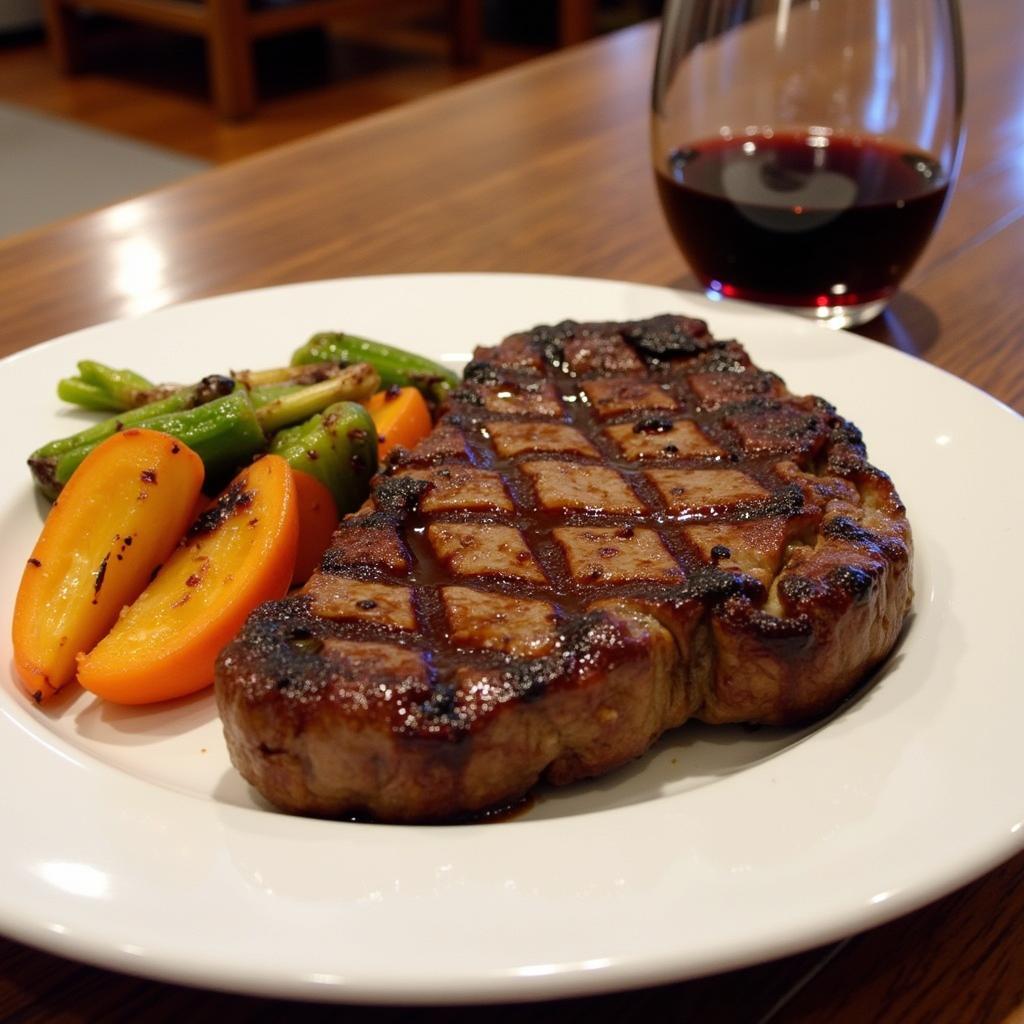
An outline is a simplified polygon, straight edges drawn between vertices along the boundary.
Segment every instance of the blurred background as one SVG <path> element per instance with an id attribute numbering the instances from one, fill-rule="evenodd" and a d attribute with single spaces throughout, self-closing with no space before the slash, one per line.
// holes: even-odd
<path id="1" fill-rule="evenodd" d="M 209 0 L 117 0 L 112 5 L 81 0 L 0 0 L 0 237 L 169 183 L 210 165 L 230 161 L 526 61 L 543 54 L 658 15 L 661 0 L 390 0 L 383 2 L 332 0 L 329 22 L 295 27 L 310 0 L 249 0 L 268 20 L 258 39 L 236 39 L 240 59 L 250 60 L 253 100 L 250 114 L 219 110 L 207 36 L 151 23 L 145 8 L 161 3 L 199 12 Z M 51 2 L 50 35 L 56 17 L 70 33 L 70 55 L 48 39 L 44 5 Z"/>
<path id="2" fill-rule="evenodd" d="M 212 105 L 205 39 L 112 16 L 75 10 L 74 20 L 80 45 L 79 73 L 70 77 L 60 76 L 46 44 L 41 0 L 0 0 L 0 101 L 168 148 L 182 155 L 216 163 L 234 159 L 527 60 L 562 45 L 559 0 L 481 0 L 479 51 L 469 59 L 453 60 L 453 32 L 459 4 L 444 0 L 392 0 L 370 3 L 351 0 L 351 11 L 325 25 L 296 31 L 283 31 L 254 41 L 253 50 L 257 104 L 251 118 L 233 123 L 218 117 Z M 592 4 L 568 5 L 590 9 L 591 32 L 595 35 L 630 25 L 659 12 L 660 0 L 593 0 Z M 299 8 L 306 0 L 254 0 L 263 7 Z M 184 0 L 201 6 L 205 0 Z"/>

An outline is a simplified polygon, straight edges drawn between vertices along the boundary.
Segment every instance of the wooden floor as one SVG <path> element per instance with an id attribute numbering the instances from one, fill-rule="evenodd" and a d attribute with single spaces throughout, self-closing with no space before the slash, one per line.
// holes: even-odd
<path id="1" fill-rule="evenodd" d="M 509 42 L 489 37 L 479 66 L 455 67 L 449 61 L 442 2 L 379 4 L 380 11 L 333 25 L 328 33 L 315 31 L 260 41 L 257 46 L 257 70 L 261 101 L 256 116 L 242 123 L 218 121 L 209 103 L 203 46 L 197 39 L 122 23 L 103 21 L 90 26 L 87 53 L 89 71 L 67 79 L 55 73 L 42 35 L 25 35 L 0 42 L 0 99 L 215 162 L 232 160 L 526 60 L 551 48 L 546 41 Z"/>

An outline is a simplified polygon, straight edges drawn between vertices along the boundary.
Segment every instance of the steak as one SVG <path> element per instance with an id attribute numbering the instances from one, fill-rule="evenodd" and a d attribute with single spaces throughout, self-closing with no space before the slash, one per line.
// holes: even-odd
<path id="1" fill-rule="evenodd" d="M 370 500 L 341 523 L 319 569 L 300 592 L 258 608 L 217 661 L 216 695 L 233 764 L 264 797 L 287 812 L 405 822 L 454 819 L 520 799 L 541 779 L 560 785 L 604 773 L 644 753 L 665 731 L 693 718 L 710 723 L 800 723 L 833 709 L 894 646 L 911 603 L 911 538 L 905 510 L 888 476 L 868 463 L 860 432 L 821 398 L 792 396 L 779 377 L 754 366 L 740 343 L 713 338 L 703 321 L 668 315 L 630 323 L 564 323 L 510 336 L 495 347 L 478 349 L 431 435 L 411 451 L 398 450 L 375 480 Z"/>

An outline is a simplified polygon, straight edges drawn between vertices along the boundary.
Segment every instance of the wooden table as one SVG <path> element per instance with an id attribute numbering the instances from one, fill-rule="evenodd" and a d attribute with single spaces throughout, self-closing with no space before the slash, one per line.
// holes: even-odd
<path id="1" fill-rule="evenodd" d="M 389 272 L 468 270 L 566 273 L 692 287 L 659 215 L 648 163 L 646 107 L 655 28 L 641 26 L 541 61 L 200 176 L 175 187 L 0 244 L 0 352 L 8 353 L 73 329 L 199 296 L 299 280 Z M 1024 1008 L 1024 864 L 1023 854 L 962 891 L 897 922 L 829 947 L 766 965 L 686 984 L 564 1003 L 488 1010 L 489 1021 L 600 1019 L 805 1022 L 924 1021 L 1001 1021 Z M 1024 410 L 1024 98 L 1024 7 L 999 0 L 972 0 L 967 11 L 969 137 L 962 177 L 942 228 L 888 314 L 863 332 L 949 370 L 1018 409 Z M 0 1021 L 274 1020 L 431 1021 L 475 1019 L 483 1012 L 302 1007 L 133 980 L 0 941 Z"/>

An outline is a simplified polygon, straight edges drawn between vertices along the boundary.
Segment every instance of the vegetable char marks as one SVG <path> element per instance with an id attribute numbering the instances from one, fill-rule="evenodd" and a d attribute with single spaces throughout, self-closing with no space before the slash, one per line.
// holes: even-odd
<path id="1" fill-rule="evenodd" d="M 796 723 L 832 709 L 894 645 L 911 602 L 911 540 L 903 506 L 887 476 L 869 464 L 858 430 L 821 398 L 792 396 L 778 376 L 755 367 L 738 342 L 713 338 L 703 321 L 665 315 L 640 322 L 543 326 L 477 351 L 433 432 L 413 449 L 394 452 L 365 506 L 341 524 L 317 572 L 301 592 L 258 609 L 219 659 L 216 690 L 231 757 L 242 775 L 276 806 L 292 812 L 410 822 L 452 819 L 519 799 L 541 778 L 558 784 L 598 775 L 642 754 L 664 731 L 686 721 Z"/>

